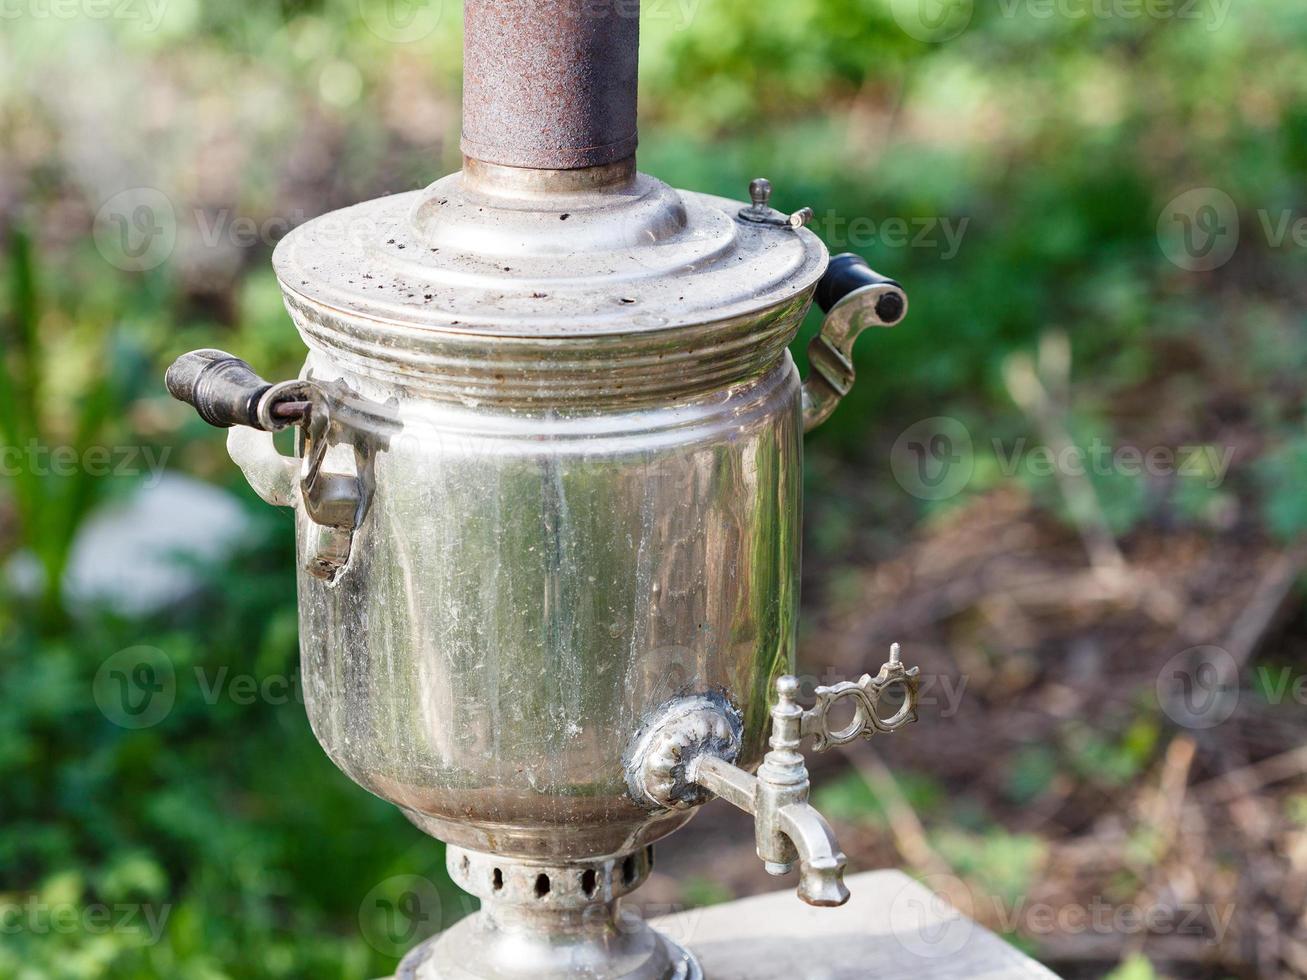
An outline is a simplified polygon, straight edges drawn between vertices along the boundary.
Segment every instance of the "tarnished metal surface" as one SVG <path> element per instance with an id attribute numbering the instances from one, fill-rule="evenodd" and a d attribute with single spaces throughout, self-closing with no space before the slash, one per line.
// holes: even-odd
<path id="1" fill-rule="evenodd" d="M 354 442 L 370 445 L 384 432 L 388 444 L 365 453 L 373 460 L 374 503 L 356 537 L 350 562 L 332 585 L 303 573 L 300 582 L 302 668 L 306 705 L 317 737 L 337 764 L 362 785 L 401 806 L 412 821 L 446 842 L 515 859 L 566 860 L 631 851 L 677 828 L 690 814 L 650 812 L 629 797 L 623 755 L 635 735 L 661 704 L 693 692 L 717 691 L 742 713 L 741 763 L 754 766 L 763 752 L 770 684 L 792 661 L 797 617 L 801 451 L 800 385 L 793 363 L 782 350 L 764 376 L 727 385 L 708 396 L 634 409 L 613 403 L 605 412 L 481 407 L 410 396 L 369 376 L 343 375 L 341 388 L 357 394 L 337 406 L 335 418 Z M 342 371 L 328 356 L 314 354 L 308 371 L 322 384 Z M 301 550 L 311 546 L 313 525 L 300 513 Z"/>
<path id="2" fill-rule="evenodd" d="M 462 339 L 464 349 L 448 360 L 459 373 L 480 368 L 467 346 L 502 349 L 507 358 L 528 339 L 613 338 L 612 354 L 594 372 L 616 368 L 644 369 L 640 354 L 624 345 L 656 343 L 649 335 L 662 334 L 667 353 L 685 357 L 692 349 L 675 330 L 739 318 L 751 318 L 794 301 L 806 306 L 827 263 L 827 250 L 808 230 L 772 226 L 739 220 L 740 202 L 676 190 L 644 174 L 625 181 L 558 188 L 556 179 L 515 183 L 482 168 L 469 177 L 453 174 L 418 192 L 387 197 L 322 216 L 294 230 L 277 245 L 273 264 L 293 307 L 304 313 L 321 344 L 358 353 L 370 361 L 396 361 L 406 374 L 440 368 L 438 348 L 449 334 Z"/>
<path id="3" fill-rule="evenodd" d="M 651 848 L 603 859 L 562 864 L 507 860 L 501 856 L 450 848 L 446 854 L 451 880 L 480 899 L 482 910 L 410 953 L 400 965 L 396 980 L 677 980 L 702 980 L 702 973 L 693 957 L 677 944 L 654 932 L 640 917 L 620 913 L 619 900 L 645 882 L 652 868 Z"/>
<path id="4" fill-rule="evenodd" d="M 400 974 L 415 980 L 588 977 L 592 980 L 700 980 L 698 966 L 680 947 L 643 926 L 621 927 L 616 902 L 648 873 L 649 844 L 682 826 L 711 791 L 756 814 L 758 851 L 774 874 L 800 866 L 800 896 L 817 905 L 843 902 L 843 856 L 822 817 L 808 805 L 808 773 L 797 750 L 804 715 L 786 678 L 775 710 L 769 693 L 793 665 L 798 599 L 803 429 L 827 416 L 852 381 L 851 342 L 881 314 L 856 291 L 832 308 L 804 387 L 788 352 L 829 262 L 824 244 L 803 226 L 812 212 L 773 212 L 765 180 L 753 182 L 753 204 L 674 190 L 634 169 L 638 4 L 632 0 L 467 0 L 464 170 L 419 191 L 358 205 L 311 221 L 282 240 L 273 259 L 289 311 L 311 352 L 300 381 L 274 386 L 252 425 L 300 425 L 302 461 L 297 478 L 269 441 L 233 437 L 232 452 L 266 500 L 296 509 L 303 685 L 315 736 L 341 770 L 450 845 L 451 872 L 484 900 L 484 911 L 408 957 Z M 828 703 L 858 697 L 860 733 L 878 687 L 832 688 Z M 697 716 L 669 734 L 650 727 L 677 704 L 698 706 Z"/>
<path id="5" fill-rule="evenodd" d="M 679 946 L 641 925 L 616 935 L 619 891 L 638 886 L 639 872 L 615 885 L 614 870 L 684 824 L 711 792 L 756 814 L 757 848 L 772 874 L 800 868 L 800 897 L 817 905 L 843 902 L 843 857 L 823 818 L 808 804 L 808 773 L 796 748 L 803 733 L 841 741 L 863 732 L 879 687 L 830 688 L 828 703 L 860 698 L 857 731 L 828 732 L 823 707 L 803 715 L 788 681 L 774 710 L 769 692 L 793 666 L 798 595 L 803 427 L 826 416 L 852 379 L 848 348 L 868 319 L 858 290 L 833 307 L 806 387 L 787 353 L 829 260 L 824 245 L 802 226 L 729 200 L 676 191 L 621 162 L 560 172 L 470 161 L 467 170 L 417 192 L 353 207 L 300 227 L 280 244 L 274 260 L 289 311 L 311 351 L 301 380 L 270 387 L 258 424 L 275 429 L 280 395 L 303 430 L 298 479 L 269 442 L 234 438 L 233 453 L 267 500 L 296 509 L 304 701 L 317 738 L 341 770 L 457 850 L 456 876 L 477 891 L 496 879 L 480 914 L 412 953 L 401 974 L 414 980 L 589 977 L 593 980 L 698 980 L 698 968 Z M 682 730 L 657 729 L 686 705 L 699 706 Z"/>
<path id="6" fill-rule="evenodd" d="M 823 280 L 830 256 L 806 225 L 813 213 L 773 211 L 768 181 L 753 181 L 750 204 L 676 190 L 635 170 L 639 0 L 465 0 L 464 170 L 420 190 L 358 205 L 311 221 L 285 237 L 273 257 L 286 305 L 311 352 L 300 380 L 271 387 L 235 358 L 206 351 L 182 359 L 169 387 L 216 425 L 239 424 L 228 445 L 264 500 L 296 510 L 302 675 L 307 712 L 317 738 L 340 769 L 448 844 L 452 878 L 482 898 L 484 909 L 404 959 L 404 980 L 703 980 L 699 966 L 677 943 L 619 915 L 618 900 L 648 876 L 652 842 L 679 828 L 712 792 L 756 815 L 756 848 L 772 874 L 800 868 L 800 896 L 814 905 L 843 903 L 843 853 L 809 799 L 808 773 L 798 746 L 806 733 L 835 744 L 901 723 L 874 715 L 881 691 L 904 671 L 825 690 L 818 708 L 803 713 L 792 676 L 798 603 L 803 431 L 826 417 L 854 379 L 850 351 L 858 332 L 907 309 L 896 283 L 872 283 L 859 268 Z M 787 350 L 822 281 L 831 316 L 812 350 L 813 377 L 803 386 Z M 280 457 L 269 433 L 292 423 L 300 428 L 299 463 Z M 855 699 L 855 724 L 832 733 L 829 706 Z"/>
<path id="7" fill-rule="evenodd" d="M 625 159 L 635 154 L 639 28 L 639 0 L 465 0 L 463 152 L 471 158 L 515 167 L 567 169 L 596 166 Z"/>

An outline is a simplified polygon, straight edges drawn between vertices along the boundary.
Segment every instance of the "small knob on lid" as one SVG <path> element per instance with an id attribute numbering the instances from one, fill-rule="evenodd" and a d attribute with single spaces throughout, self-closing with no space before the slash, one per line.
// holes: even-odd
<path id="1" fill-rule="evenodd" d="M 804 227 L 813 219 L 814 213 L 810 207 L 804 207 L 790 216 L 774 210 L 769 204 L 773 186 L 767 178 L 756 178 L 749 184 L 750 206 L 742 209 L 738 216 L 742 219 L 750 222 L 796 229 Z"/>

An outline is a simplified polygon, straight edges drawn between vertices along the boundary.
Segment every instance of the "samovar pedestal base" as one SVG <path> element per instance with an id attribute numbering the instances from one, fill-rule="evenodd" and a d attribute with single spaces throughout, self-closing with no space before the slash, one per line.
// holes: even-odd
<path id="1" fill-rule="evenodd" d="M 450 847 L 447 862 L 453 882 L 482 900 L 482 910 L 411 951 L 400 965 L 396 980 L 684 980 L 704 980 L 699 965 L 687 950 L 650 927 L 639 916 L 622 914 L 620 899 L 643 884 L 652 868 L 652 848 L 628 855 L 559 865 L 516 860 Z"/>

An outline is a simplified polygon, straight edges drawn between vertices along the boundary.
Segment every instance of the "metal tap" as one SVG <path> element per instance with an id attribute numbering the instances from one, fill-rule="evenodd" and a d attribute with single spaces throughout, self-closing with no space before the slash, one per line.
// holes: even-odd
<path id="1" fill-rule="evenodd" d="M 738 718 L 724 702 L 703 696 L 675 703 L 641 736 L 628 771 L 633 793 L 646 804 L 680 810 L 704 802 L 704 790 L 755 816 L 756 850 L 770 875 L 788 875 L 797 865 L 800 875 L 798 897 L 812 906 L 833 907 L 844 905 L 851 896 L 842 879 L 848 861 L 825 818 L 809 803 L 810 779 L 801 748 L 803 738 L 812 736 L 814 752 L 896 730 L 917 719 L 918 669 L 903 666 L 898 644 L 877 676 L 816 689 L 816 704 L 806 711 L 799 703 L 801 684 L 793 675 L 777 679 L 777 700 L 771 711 L 771 746 L 755 776 L 733 763 L 738 750 Z M 886 691 L 895 685 L 903 690 L 903 704 L 890 718 L 882 718 L 877 709 Z M 836 705 L 847 699 L 853 703 L 854 715 L 847 726 L 834 731 L 829 720 Z"/>

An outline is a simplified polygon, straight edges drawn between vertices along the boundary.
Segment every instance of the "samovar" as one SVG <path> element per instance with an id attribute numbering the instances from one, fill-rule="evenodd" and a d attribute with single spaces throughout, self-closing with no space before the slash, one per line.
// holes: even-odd
<path id="1" fill-rule="evenodd" d="M 399 975 L 424 980 L 587 977 L 596 980 L 683 980 L 702 976 L 686 949 L 619 911 L 619 901 L 650 874 L 653 842 L 683 826 L 704 802 L 718 796 L 756 816 L 758 854 L 775 876 L 798 870 L 799 897 L 818 906 L 845 903 L 844 857 L 826 821 L 811 805 L 801 742 L 811 736 L 817 750 L 898 728 L 915 718 L 916 678 L 895 653 L 877 676 L 816 690 L 816 705 L 804 710 L 794 669 L 799 588 L 802 434 L 828 417 L 854 380 L 850 348 L 865 328 L 898 324 L 908 310 L 904 290 L 850 254 L 834 258 L 805 226 L 812 213 L 773 210 L 767 181 L 753 181 L 749 203 L 673 189 L 635 169 L 638 6 L 633 0 L 465 0 L 464 169 L 422 190 L 371 201 L 309 221 L 281 241 L 273 258 L 290 315 L 310 351 L 300 378 L 270 385 L 238 358 L 212 349 L 183 355 L 168 372 L 167 387 L 211 424 L 230 428 L 228 450 L 261 498 L 296 514 L 303 688 L 313 732 L 340 769 L 447 845 L 449 874 L 482 901 L 482 910 L 411 952 Z M 787 350 L 815 297 L 827 314 L 803 382 Z M 295 427 L 296 456 L 281 455 L 273 433 Z M 832 708 L 851 705 L 848 724 L 834 730 Z M 903 694 L 884 710 L 887 688 Z"/>

